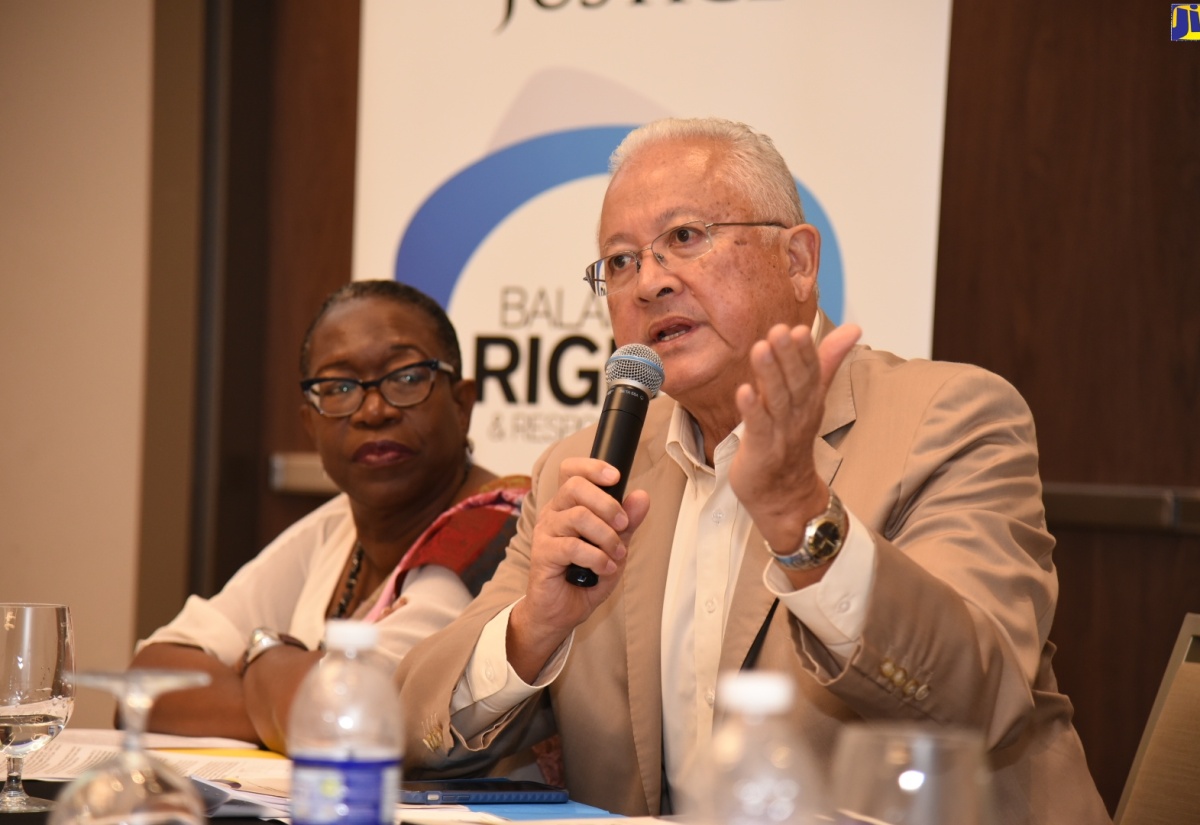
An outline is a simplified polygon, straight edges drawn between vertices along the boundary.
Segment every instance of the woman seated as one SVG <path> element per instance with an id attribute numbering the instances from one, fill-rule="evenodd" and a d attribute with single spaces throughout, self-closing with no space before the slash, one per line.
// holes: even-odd
<path id="1" fill-rule="evenodd" d="M 438 303 L 416 289 L 390 280 L 350 282 L 328 298 L 307 331 L 300 354 L 303 419 L 327 473 L 342 493 L 289 528 L 244 567 L 211 600 L 191 596 L 178 616 L 139 645 L 131 666 L 200 669 L 212 674 L 209 687 L 168 694 L 156 701 L 150 729 L 189 735 L 228 736 L 284 750 L 289 707 L 300 680 L 322 655 L 319 647 L 326 618 L 351 617 L 378 623 L 382 652 L 397 663 L 415 644 L 455 619 L 493 572 L 513 531 L 521 500 L 530 482 L 526 476 L 501 477 L 472 463 L 468 431 L 476 396 L 474 382 L 461 377 L 461 357 L 455 329 Z"/>

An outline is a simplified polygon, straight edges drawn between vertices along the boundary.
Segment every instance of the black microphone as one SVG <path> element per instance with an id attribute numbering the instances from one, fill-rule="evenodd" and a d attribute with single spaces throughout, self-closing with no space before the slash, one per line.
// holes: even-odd
<path id="1" fill-rule="evenodd" d="M 640 344 L 628 344 L 617 349 L 605 364 L 605 376 L 609 384 L 591 453 L 591 458 L 598 458 L 615 467 L 621 473 L 618 482 L 602 489 L 618 501 L 622 500 L 650 400 L 656 395 L 664 380 L 662 360 L 650 347 Z M 582 587 L 592 587 L 599 581 L 596 572 L 572 563 L 566 573 L 567 582 Z"/>

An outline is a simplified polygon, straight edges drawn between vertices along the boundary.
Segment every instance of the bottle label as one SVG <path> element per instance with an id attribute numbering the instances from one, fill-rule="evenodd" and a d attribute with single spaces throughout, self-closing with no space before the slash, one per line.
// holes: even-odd
<path id="1" fill-rule="evenodd" d="M 340 760 L 297 757 L 293 763 L 291 795 L 293 825 L 392 825 L 400 782 L 400 763 L 397 759 L 375 760 Z"/>

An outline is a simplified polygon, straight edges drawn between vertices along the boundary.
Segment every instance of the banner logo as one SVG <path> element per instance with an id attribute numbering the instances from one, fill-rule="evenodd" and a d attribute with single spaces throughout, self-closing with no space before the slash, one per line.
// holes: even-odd
<path id="1" fill-rule="evenodd" d="M 605 6 L 610 0 L 529 0 L 529 5 L 543 11 L 554 11 L 571 6 L 589 9 Z M 512 19 L 519 0 L 503 0 L 505 10 L 503 19 L 497 31 L 503 30 Z M 638 6 L 649 5 L 646 0 L 620 0 L 622 6 Z M 660 5 L 673 5 L 682 4 L 685 0 L 651 0 L 651 3 L 656 3 Z M 708 0 L 708 2 L 724 3 L 735 2 L 737 0 Z"/>

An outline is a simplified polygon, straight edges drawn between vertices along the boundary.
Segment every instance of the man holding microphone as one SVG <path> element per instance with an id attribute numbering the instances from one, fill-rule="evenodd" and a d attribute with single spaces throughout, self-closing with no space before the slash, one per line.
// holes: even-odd
<path id="1" fill-rule="evenodd" d="M 665 396 L 651 402 L 622 503 L 601 489 L 618 481 L 615 468 L 589 456 L 595 428 L 567 437 L 540 458 L 517 535 L 493 580 L 459 619 L 410 653 L 400 671 L 409 735 L 406 771 L 474 772 L 546 733 L 537 697 L 548 692 L 572 798 L 627 815 L 661 815 L 688 808 L 692 777 L 711 740 L 717 673 L 749 666 L 789 672 L 797 686 L 793 717 L 820 764 L 827 767 L 840 729 L 857 720 L 908 719 L 983 731 L 993 772 L 997 823 L 1107 823 L 1071 720 L 1071 702 L 1057 691 L 1048 640 L 1058 589 L 1042 507 L 1033 419 L 1020 395 L 998 376 L 968 365 L 912 361 L 857 345 L 857 327 L 837 327 L 818 309 L 819 234 L 805 220 L 791 173 L 768 138 L 729 120 L 670 120 L 635 129 L 616 150 L 600 219 L 598 260 L 586 269 L 591 287 L 607 298 L 616 343 L 648 345 L 663 360 Z M 596 572 L 597 584 L 581 588 L 564 577 L 572 563 Z"/>

